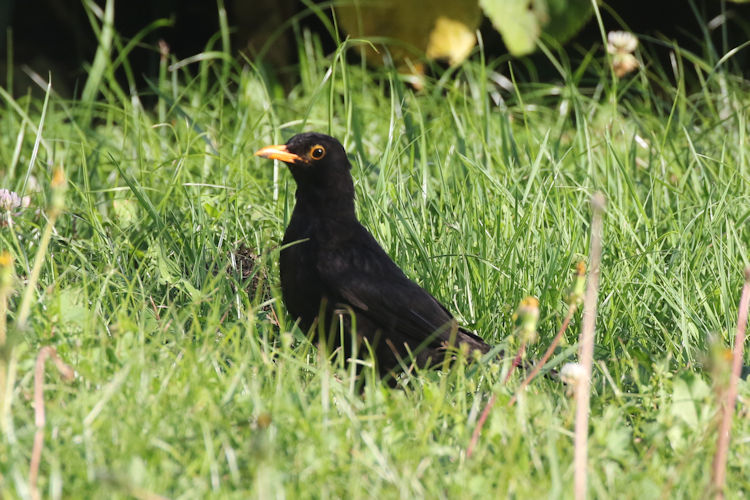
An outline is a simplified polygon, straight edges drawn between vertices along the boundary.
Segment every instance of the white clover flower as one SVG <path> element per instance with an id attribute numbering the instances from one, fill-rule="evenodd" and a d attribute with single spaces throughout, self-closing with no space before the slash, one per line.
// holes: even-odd
<path id="1" fill-rule="evenodd" d="M 639 62 L 633 54 L 638 44 L 638 40 L 636 36 L 630 32 L 620 31 L 613 31 L 608 33 L 607 52 L 612 55 L 611 62 L 615 75 L 619 78 L 635 70 L 639 67 Z"/>
<path id="2" fill-rule="evenodd" d="M 19 208 L 25 208 L 29 206 L 30 202 L 30 196 L 25 196 L 22 198 L 15 192 L 2 188 L 4 189 L 0 189 L 0 209 L 4 211 L 10 211 Z"/>
<path id="3" fill-rule="evenodd" d="M 561 369 L 559 375 L 562 381 L 567 384 L 575 386 L 584 380 L 586 376 L 586 373 L 584 368 L 581 364 L 577 363 L 566 363 Z"/>
<path id="4" fill-rule="evenodd" d="M 613 56 L 612 65 L 616 76 L 620 78 L 633 71 L 639 67 L 639 62 L 632 54 L 626 53 L 618 53 Z"/>
<path id="5" fill-rule="evenodd" d="M 26 196 L 20 197 L 17 193 L 4 188 L 0 188 L 0 226 L 8 225 L 12 223 L 12 217 L 20 214 L 23 209 L 27 208 L 30 204 L 30 197 Z"/>
<path id="6" fill-rule="evenodd" d="M 638 44 L 638 39 L 634 34 L 624 31 L 612 31 L 608 33 L 608 38 L 607 51 L 611 54 L 617 54 L 615 53 L 624 54 L 634 52 Z"/>

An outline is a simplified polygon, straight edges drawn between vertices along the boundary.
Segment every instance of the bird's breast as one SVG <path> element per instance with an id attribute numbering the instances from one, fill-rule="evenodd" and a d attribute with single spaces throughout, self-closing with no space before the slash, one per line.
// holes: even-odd
<path id="1" fill-rule="evenodd" d="M 320 273 L 322 269 L 329 269 L 333 266 L 344 275 L 350 269 L 353 263 L 342 255 L 351 257 L 352 253 L 344 250 L 350 250 L 356 240 L 355 235 L 363 230 L 356 219 L 346 220 L 323 213 L 298 204 L 293 213 L 282 242 L 283 249 L 280 254 L 280 266 L 282 297 L 287 308 L 293 317 L 301 319 L 300 326 L 306 330 L 311 326 L 316 316 L 320 313 L 321 303 L 327 292 Z M 329 310 L 334 304 L 327 304 Z M 335 297 L 327 297 L 333 301 Z"/>
<path id="2" fill-rule="evenodd" d="M 293 215 L 282 242 L 282 249 L 280 253 L 280 271 L 282 295 L 285 305 L 293 318 L 300 318 L 300 327 L 304 330 L 308 330 L 319 312 L 323 291 L 321 281 L 316 268 L 319 246 L 316 237 L 316 225 L 314 220 L 302 219 Z"/>

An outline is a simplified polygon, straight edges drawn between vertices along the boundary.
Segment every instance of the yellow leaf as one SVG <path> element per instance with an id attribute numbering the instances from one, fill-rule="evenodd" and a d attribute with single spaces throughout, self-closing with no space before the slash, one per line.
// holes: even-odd
<path id="1" fill-rule="evenodd" d="M 475 32 L 481 21 L 481 11 L 476 0 L 471 1 L 465 0 L 355 0 L 336 7 L 336 13 L 341 26 L 351 37 L 367 39 L 378 47 L 378 53 L 369 48 L 365 50 L 369 62 L 382 65 L 386 52 L 381 47 L 386 47 L 396 65 L 408 65 L 425 56 L 430 59 L 443 59 L 452 65 L 462 62 L 469 54 L 476 43 Z"/>

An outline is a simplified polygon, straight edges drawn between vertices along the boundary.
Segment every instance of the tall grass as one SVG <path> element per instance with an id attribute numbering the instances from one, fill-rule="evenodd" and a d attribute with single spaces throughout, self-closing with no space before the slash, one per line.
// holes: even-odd
<path id="1" fill-rule="evenodd" d="M 10 296 L 8 334 L 15 347 L 5 351 L 7 428 L 0 443 L 0 493 L 7 498 L 30 496 L 28 479 L 34 434 L 33 379 L 36 352 L 49 345 L 77 372 L 72 385 L 46 376 L 46 437 L 37 480 L 42 496 L 102 498 L 159 495 L 171 497 L 486 497 L 493 494 L 559 498 L 573 490 L 572 403 L 557 380 L 537 378 L 514 407 L 506 406 L 524 375 L 518 374 L 503 386 L 503 363 L 456 364 L 446 372 L 419 372 L 401 381 L 402 389 L 388 390 L 367 371 L 361 393 L 341 353 L 323 359 L 286 313 L 278 291 L 278 246 L 294 200 L 292 177 L 251 156 L 258 147 L 307 129 L 329 132 L 342 140 L 352 156 L 359 216 L 397 263 L 484 338 L 511 350 L 512 314 L 522 297 L 533 295 L 541 301 L 540 342 L 528 348 L 531 360 L 540 357 L 566 313 L 565 289 L 590 242 L 588 199 L 599 189 L 607 198 L 590 419 L 588 486 L 593 497 L 695 497 L 708 490 L 717 409 L 703 362 L 710 334 L 729 345 L 750 239 L 750 174 L 748 166 L 748 86 L 723 58 L 720 48 L 693 55 L 674 47 L 672 67 L 661 66 L 643 50 L 644 68 L 633 77 L 614 83 L 601 46 L 586 48 L 580 57 L 549 49 L 561 71 L 559 81 L 539 82 L 515 65 L 512 90 L 505 89 L 499 75 L 511 76 L 507 61 L 484 61 L 480 54 L 445 78 L 427 79 L 424 91 L 415 93 L 393 69 L 368 70 L 344 57 L 358 46 L 346 41 L 330 56 L 308 32 L 299 37 L 299 83 L 287 94 L 257 61 L 245 66 L 212 47 L 190 60 L 171 60 L 148 89 L 157 104 L 145 107 L 143 97 L 114 78 L 116 67 L 127 65 L 127 41 L 110 32 L 113 51 L 100 50 L 84 103 L 48 93 L 49 101 L 1 92 L 7 112 L 0 114 L 0 161 L 4 187 L 31 195 L 33 205 L 0 231 L 0 246 L 11 253 L 22 293 L 44 230 L 54 168 L 63 165 L 68 177 L 67 208 L 55 222 L 24 331 L 14 329 L 21 295 Z M 750 490 L 749 420 L 735 421 L 726 480 L 729 496 Z M 491 412 L 471 462 L 463 455 L 481 409 L 493 393 L 501 403 Z M 574 358 L 576 346 L 566 344 L 551 361 L 551 367 Z M 578 337 L 581 318 L 573 318 L 568 340 Z M 740 408 L 748 396 L 747 382 L 741 382 Z M 700 89 L 690 84 L 690 73 L 703 79 Z M 226 28 L 216 38 L 227 49 Z"/>

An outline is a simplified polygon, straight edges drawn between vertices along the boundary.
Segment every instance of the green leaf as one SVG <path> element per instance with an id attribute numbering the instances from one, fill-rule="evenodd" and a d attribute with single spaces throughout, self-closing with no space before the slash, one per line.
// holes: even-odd
<path id="1" fill-rule="evenodd" d="M 131 176 L 128 175 L 121 167 L 118 161 L 111 155 L 109 155 L 110 159 L 113 163 L 124 180 L 132 192 L 136 197 L 139 203 L 147 212 L 156 226 L 161 230 L 164 230 L 164 223 L 156 210 L 156 209 L 151 201 L 142 189 Z"/>
<path id="2" fill-rule="evenodd" d="M 113 202 L 113 209 L 116 221 L 120 227 L 129 227 L 138 221 L 138 206 L 135 201 L 126 199 L 115 199 Z"/>
<path id="3" fill-rule="evenodd" d="M 85 304 L 82 288 L 77 287 L 61 289 L 57 296 L 56 305 L 58 309 L 52 312 L 57 313 L 57 320 L 63 325 L 70 327 L 83 328 L 89 316 L 89 311 Z"/>
<path id="4" fill-rule="evenodd" d="M 590 0 L 547 0 L 547 8 L 549 21 L 543 28 L 544 34 L 553 38 L 559 42 L 564 43 L 577 34 L 587 23 L 590 19 L 593 13 L 592 4 Z"/>
<path id="5" fill-rule="evenodd" d="M 528 54 L 535 50 L 536 44 L 542 33 L 562 43 L 566 41 L 574 35 L 584 26 L 591 16 L 592 12 L 591 2 L 587 0 L 480 0 L 479 3 L 485 14 L 500 33 L 510 53 L 518 56 Z"/>
<path id="6" fill-rule="evenodd" d="M 673 399 L 671 411 L 674 416 L 682 420 L 690 427 L 694 429 L 698 426 L 698 417 L 692 395 L 688 384 L 683 379 L 675 379 L 673 389 Z"/>
<path id="7" fill-rule="evenodd" d="M 181 273 L 177 264 L 167 256 L 167 253 L 159 242 L 154 242 L 148 252 L 151 258 L 155 260 L 155 265 L 157 272 L 157 279 L 159 283 L 173 285 L 178 282 Z"/>
<path id="8" fill-rule="evenodd" d="M 540 18 L 542 13 L 537 5 L 545 2 L 530 0 L 480 0 L 480 5 L 494 26 L 500 33 L 509 51 L 515 55 L 524 55 L 534 51 L 536 42 L 541 32 L 541 24 L 544 17 Z"/>

